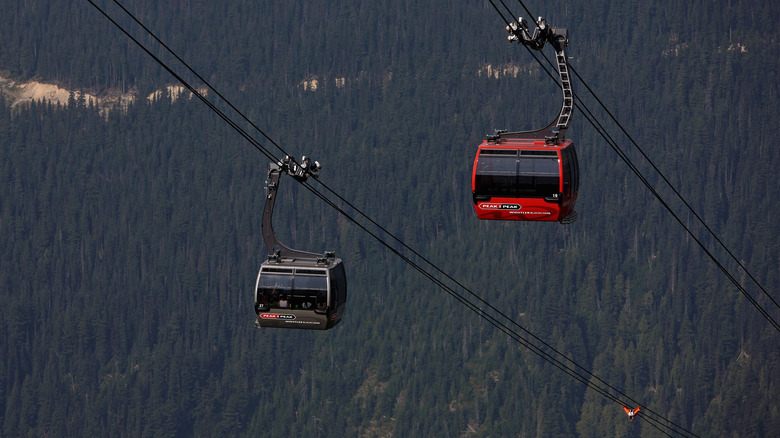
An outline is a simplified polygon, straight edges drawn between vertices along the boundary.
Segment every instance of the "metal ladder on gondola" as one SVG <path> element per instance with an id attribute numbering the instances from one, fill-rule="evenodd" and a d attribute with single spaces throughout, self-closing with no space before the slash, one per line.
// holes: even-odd
<path id="1" fill-rule="evenodd" d="M 565 131 L 569 124 L 570 118 L 572 114 L 573 106 L 573 95 L 570 77 L 569 78 L 568 64 L 566 58 L 565 49 L 558 50 L 556 47 L 556 57 L 558 70 L 560 78 L 563 95 L 563 104 L 556 127 L 559 133 L 562 129 Z"/>

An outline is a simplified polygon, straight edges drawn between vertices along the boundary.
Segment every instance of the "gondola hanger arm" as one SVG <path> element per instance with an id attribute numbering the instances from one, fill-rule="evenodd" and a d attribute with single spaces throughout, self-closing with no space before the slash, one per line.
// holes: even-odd
<path id="1" fill-rule="evenodd" d="M 561 142 L 565 139 L 565 132 L 569 126 L 573 110 L 573 94 L 566 52 L 568 44 L 568 29 L 557 29 L 549 26 L 545 19 L 540 16 L 532 34 L 522 16 L 518 20 L 507 25 L 508 39 L 510 43 L 516 42 L 532 49 L 541 51 L 547 42 L 554 48 L 556 56 L 556 64 L 563 96 L 563 102 L 558 117 L 546 127 L 538 130 L 518 132 L 496 132 L 497 138 L 511 138 L 544 139 L 547 144 L 555 144 Z"/>

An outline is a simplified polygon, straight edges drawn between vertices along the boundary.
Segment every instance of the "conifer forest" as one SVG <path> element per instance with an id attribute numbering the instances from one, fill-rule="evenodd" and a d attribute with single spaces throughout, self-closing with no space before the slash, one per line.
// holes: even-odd
<path id="1" fill-rule="evenodd" d="M 6 82 L 0 101 L 0 436 L 207 437 L 211 436 L 316 437 L 777 437 L 780 433 L 780 197 L 780 152 L 771 137 L 780 124 L 780 2 L 769 0 L 502 0 L 0 0 L 0 75 Z M 522 130 L 545 127 L 561 108 L 561 88 L 543 54 L 508 42 L 505 19 L 513 14 L 569 30 L 568 60 L 577 104 L 566 136 L 576 143 L 580 173 L 577 222 L 481 221 L 475 215 L 470 182 L 477 146 L 497 129 Z M 318 253 L 334 251 L 346 268 L 348 299 L 342 322 L 327 331 L 255 328 L 254 293 L 259 268 L 269 255 L 260 230 L 270 158 L 240 132 L 247 133 L 275 155 L 307 156 L 322 163 L 319 179 L 302 183 L 283 177 L 273 219 L 278 238 L 290 247 Z M 17 97 L 29 80 L 56 85 L 70 94 L 64 102 Z M 177 87 L 182 80 L 199 90 L 209 103 Z M 125 98 L 112 106 L 87 96 Z M 642 408 L 630 422 L 622 405 Z"/>

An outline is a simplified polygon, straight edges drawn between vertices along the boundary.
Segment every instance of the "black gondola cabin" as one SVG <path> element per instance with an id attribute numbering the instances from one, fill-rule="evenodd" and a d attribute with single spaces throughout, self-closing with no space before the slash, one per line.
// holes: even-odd
<path id="1" fill-rule="evenodd" d="M 303 164 L 298 165 L 286 157 L 282 162 L 271 165 L 266 184 L 267 193 L 262 222 L 262 229 L 264 242 L 269 251 L 268 259 L 261 264 L 258 274 L 254 291 L 254 309 L 257 316 L 255 324 L 258 328 L 265 327 L 290 328 L 324 330 L 334 327 L 340 322 L 344 313 L 347 299 L 347 281 L 343 262 L 331 252 L 320 254 L 291 249 L 279 242 L 273 230 L 272 217 L 281 174 L 285 172 L 302 182 L 309 174 L 316 177 L 319 164 L 303 158 Z"/>
<path id="2" fill-rule="evenodd" d="M 346 290 L 346 275 L 341 259 L 331 257 L 317 260 L 313 259 L 268 260 L 262 264 L 257 279 L 255 290 L 255 310 L 259 327 L 273 327 L 328 330 L 339 323 L 344 311 L 347 297 Z"/>

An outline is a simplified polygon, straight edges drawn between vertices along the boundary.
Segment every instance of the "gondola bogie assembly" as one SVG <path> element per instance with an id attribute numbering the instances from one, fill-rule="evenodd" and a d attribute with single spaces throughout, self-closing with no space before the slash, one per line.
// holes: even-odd
<path id="1" fill-rule="evenodd" d="M 271 327 L 326 330 L 333 327 L 340 322 L 345 310 L 347 295 L 347 282 L 343 261 L 330 251 L 320 254 L 290 249 L 278 241 L 273 230 L 272 217 L 281 174 L 286 173 L 300 181 L 304 181 L 310 176 L 316 177 L 320 165 L 304 157 L 300 165 L 286 157 L 281 162 L 271 165 L 266 183 L 267 193 L 262 222 L 262 229 L 264 242 L 269 251 L 268 259 L 263 262 L 259 270 L 254 291 L 254 308 L 257 318 L 255 325 L 259 327 Z"/>
<path id="2" fill-rule="evenodd" d="M 572 223 L 578 215 L 574 209 L 578 192 L 579 178 L 579 164 L 573 141 L 564 137 L 570 123 L 573 110 L 573 95 L 565 50 L 568 44 L 568 32 L 564 29 L 552 29 L 541 16 L 532 35 L 522 17 L 507 27 L 510 42 L 518 42 L 536 50 L 541 50 L 548 41 L 554 48 L 563 97 L 563 103 L 557 119 L 544 128 L 532 131 L 516 132 L 499 131 L 489 136 L 479 145 L 472 172 L 472 191 L 474 208 L 479 219 L 492 220 L 557 221 L 563 223 Z"/>

